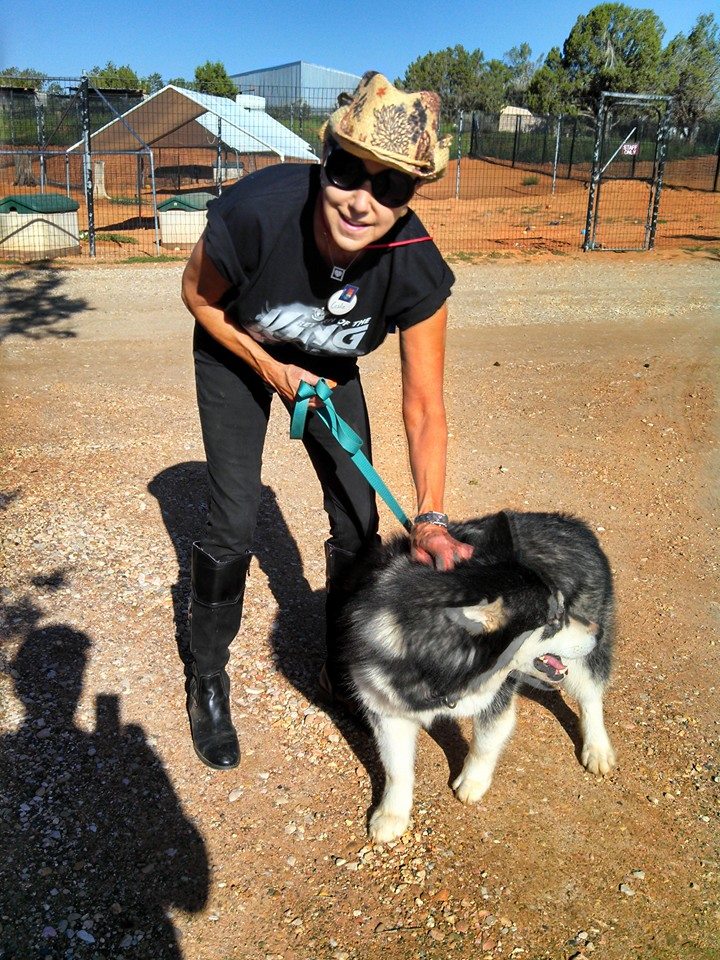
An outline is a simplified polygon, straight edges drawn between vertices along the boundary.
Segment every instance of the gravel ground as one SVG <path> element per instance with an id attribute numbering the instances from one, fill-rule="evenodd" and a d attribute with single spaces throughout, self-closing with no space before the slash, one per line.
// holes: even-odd
<path id="1" fill-rule="evenodd" d="M 288 960 L 446 958 L 709 960 L 719 955 L 718 865 L 717 516 L 716 484 L 717 265 L 711 258 L 597 257 L 458 265 L 448 349 L 448 407 L 451 429 L 448 510 L 459 518 L 506 507 L 573 511 L 594 525 L 612 561 L 619 600 L 617 663 L 606 711 L 620 766 L 606 778 L 591 777 L 577 762 L 577 725 L 572 702 L 536 694 L 521 700 L 516 735 L 501 760 L 493 787 L 475 809 L 458 805 L 447 785 L 461 766 L 470 730 L 450 724 L 420 737 L 414 827 L 397 843 L 375 848 L 366 842 L 366 819 L 382 785 L 372 742 L 316 703 L 315 678 L 321 662 L 324 516 L 316 483 L 278 407 L 268 437 L 262 508 L 243 628 L 232 649 L 233 698 L 244 751 L 240 769 L 222 774 L 198 763 L 189 740 L 176 635 L 183 641 L 190 543 L 204 524 L 204 470 L 190 366 L 190 323 L 177 296 L 182 265 L 61 270 L 12 268 L 2 272 L 2 507 L 5 521 L 1 579 L 0 716 L 3 743 L 0 827 L 5 857 L 0 869 L 0 957 Z M 381 473 L 407 510 L 413 507 L 398 404 L 396 342 L 392 340 L 363 363 Z M 383 532 L 396 528 L 392 516 L 383 511 Z"/>

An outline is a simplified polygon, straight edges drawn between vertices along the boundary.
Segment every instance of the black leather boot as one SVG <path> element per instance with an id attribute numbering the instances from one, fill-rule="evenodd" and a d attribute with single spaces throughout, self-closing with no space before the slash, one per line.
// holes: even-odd
<path id="1" fill-rule="evenodd" d="M 190 647 L 194 662 L 188 689 L 187 706 L 195 752 L 206 765 L 215 769 L 231 769 L 240 762 L 240 749 L 230 710 L 230 681 L 225 669 L 229 658 L 229 647 L 240 627 L 245 584 L 251 558 L 250 553 L 218 562 L 197 544 L 193 543 L 191 571 L 192 595 Z"/>

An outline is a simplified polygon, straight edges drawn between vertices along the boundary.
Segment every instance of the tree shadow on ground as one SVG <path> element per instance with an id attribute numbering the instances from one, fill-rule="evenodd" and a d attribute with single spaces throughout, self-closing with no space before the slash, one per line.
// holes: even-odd
<path id="1" fill-rule="evenodd" d="M 198 913 L 207 902 L 210 870 L 205 845 L 195 825 L 189 820 L 141 726 L 121 723 L 118 694 L 97 694 L 92 718 L 82 717 L 91 730 L 82 729 L 75 720 L 92 639 L 66 623 L 43 623 L 44 613 L 28 595 L 14 602 L 0 601 L 0 618 L 7 636 L 0 658 L 4 684 L 11 680 L 21 717 L 15 730 L 0 737 L 0 832 L 3 854 L 0 863 L 3 914 L 0 929 L 0 959 L 27 960 L 31 957 L 59 960 L 79 951 L 100 960 L 143 958 L 150 960 L 182 960 L 179 936 L 167 912 L 173 908 Z M 33 579 L 46 592 L 64 584 L 63 570 Z"/>
<path id="2" fill-rule="evenodd" d="M 0 342 L 14 336 L 35 340 L 51 337 L 62 339 L 74 338 L 78 334 L 65 323 L 74 315 L 90 309 L 86 298 L 68 297 L 61 289 L 68 275 L 61 269 L 51 266 L 49 261 L 39 261 L 31 265 L 3 274 L 0 286 Z"/>

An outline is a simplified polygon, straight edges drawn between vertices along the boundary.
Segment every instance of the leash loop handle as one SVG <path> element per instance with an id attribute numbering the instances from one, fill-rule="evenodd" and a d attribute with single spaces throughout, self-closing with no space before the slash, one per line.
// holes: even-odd
<path id="1" fill-rule="evenodd" d="M 298 388 L 291 416 L 290 439 L 302 439 L 304 433 L 309 412 L 309 402 L 314 396 L 323 401 L 323 406 L 314 410 L 340 445 L 349 455 L 354 464 L 372 487 L 381 497 L 404 528 L 409 532 L 412 527 L 412 523 L 375 469 L 362 451 L 362 441 L 358 434 L 339 416 L 332 402 L 332 390 L 323 378 L 313 385 L 301 380 Z"/>

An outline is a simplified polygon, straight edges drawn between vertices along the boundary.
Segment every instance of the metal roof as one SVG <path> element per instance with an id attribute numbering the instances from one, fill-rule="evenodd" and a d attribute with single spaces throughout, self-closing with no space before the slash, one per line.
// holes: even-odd
<path id="1" fill-rule="evenodd" d="M 91 150 L 96 153 L 109 152 L 139 151 L 146 147 L 213 147 L 219 142 L 238 153 L 275 153 L 283 161 L 288 158 L 318 161 L 309 144 L 265 112 L 265 98 L 239 94 L 235 101 L 168 85 L 91 135 Z M 84 144 L 80 141 L 68 148 L 67 152 L 80 153 Z"/>

